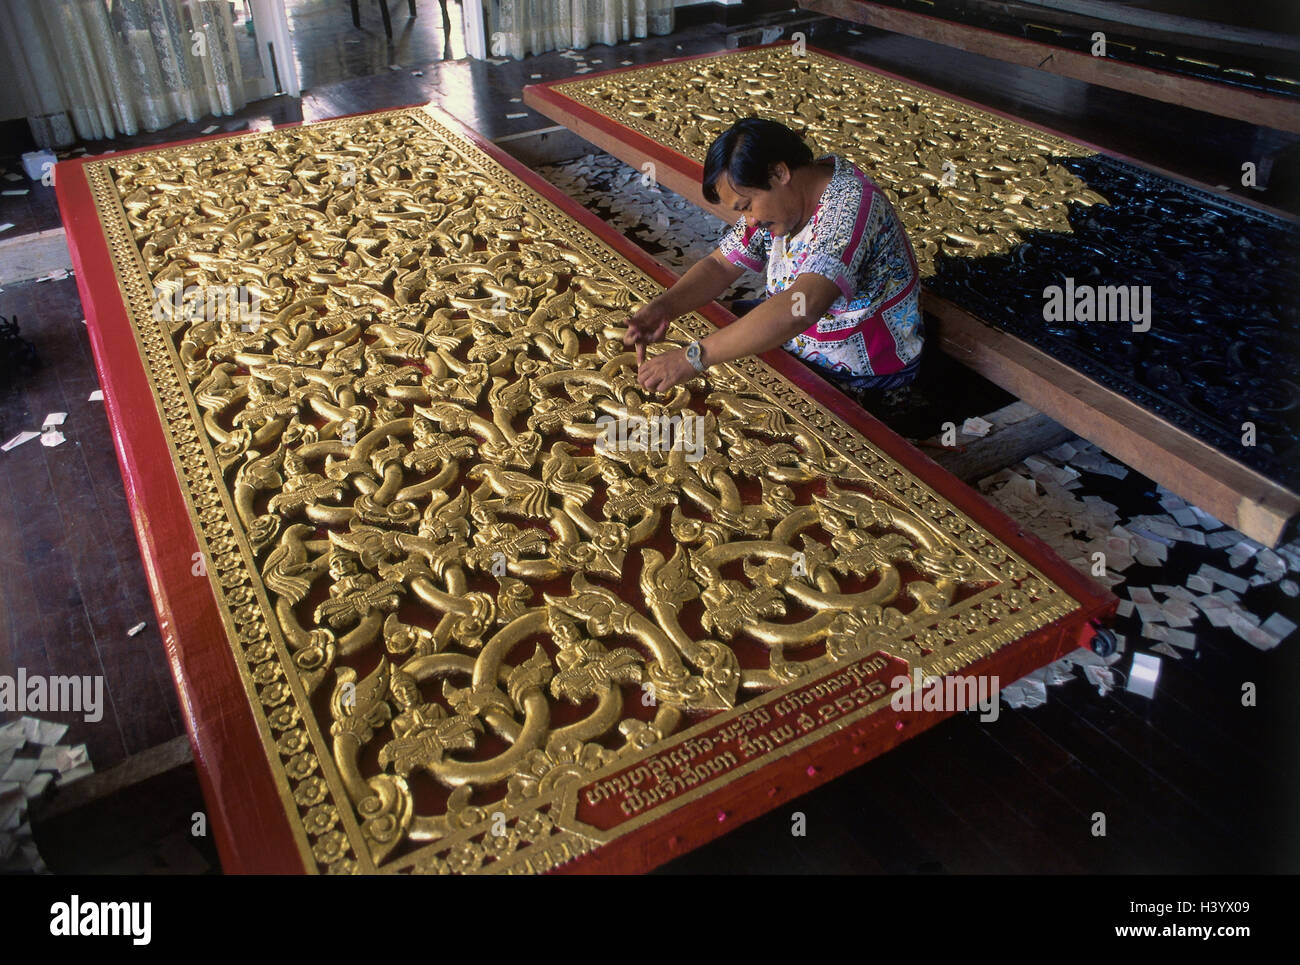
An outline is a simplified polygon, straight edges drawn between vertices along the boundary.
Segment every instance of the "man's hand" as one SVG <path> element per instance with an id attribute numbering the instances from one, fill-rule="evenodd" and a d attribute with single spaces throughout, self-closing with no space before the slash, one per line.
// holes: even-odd
<path id="1" fill-rule="evenodd" d="M 685 349 L 661 353 L 638 367 L 638 382 L 645 390 L 657 392 L 666 392 L 699 374 L 686 358 Z"/>
<path id="2" fill-rule="evenodd" d="M 638 365 L 645 363 L 645 347 L 662 340 L 672 319 L 668 316 L 667 312 L 652 302 L 632 313 L 628 319 L 628 328 L 623 337 L 623 344 L 630 347 L 636 345 Z"/>

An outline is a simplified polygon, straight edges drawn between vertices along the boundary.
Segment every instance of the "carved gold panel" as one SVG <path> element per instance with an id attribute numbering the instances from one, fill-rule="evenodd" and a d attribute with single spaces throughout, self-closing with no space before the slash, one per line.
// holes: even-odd
<path id="1" fill-rule="evenodd" d="M 1092 155 L 1092 150 L 970 105 L 824 54 L 783 44 L 597 75 L 551 85 L 555 91 L 701 164 L 713 139 L 738 119 L 754 115 L 779 121 L 803 134 L 816 154 L 837 153 L 856 163 L 887 195 L 907 228 L 923 276 L 933 275 L 935 258 L 939 253 L 969 257 L 1010 251 L 1031 230 L 1070 232 L 1068 213 L 1071 202 L 1087 205 L 1107 201 L 1055 159 Z"/>
<path id="2" fill-rule="evenodd" d="M 952 673 L 1080 606 L 1029 562 L 762 361 L 745 359 L 658 397 L 643 394 L 620 338 L 625 313 L 661 289 L 620 253 L 430 110 L 408 109 L 100 159 L 85 167 L 220 611 L 305 868 L 333 872 L 543 871 L 614 839 L 883 706 L 896 668 Z M 212 312 L 209 293 L 242 285 L 258 312 Z M 624 440 L 603 427 L 663 419 L 668 435 Z M 713 329 L 694 314 L 670 330 L 676 345 Z M 799 709 L 814 700 L 837 706 L 813 719 Z"/>

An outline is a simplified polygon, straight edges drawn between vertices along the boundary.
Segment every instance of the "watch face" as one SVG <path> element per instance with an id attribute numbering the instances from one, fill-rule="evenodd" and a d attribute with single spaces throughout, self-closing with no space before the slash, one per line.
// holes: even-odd
<path id="1" fill-rule="evenodd" d="M 698 369 L 700 366 L 700 362 L 701 350 L 698 342 L 694 342 L 687 346 L 686 352 L 688 361 Z"/>

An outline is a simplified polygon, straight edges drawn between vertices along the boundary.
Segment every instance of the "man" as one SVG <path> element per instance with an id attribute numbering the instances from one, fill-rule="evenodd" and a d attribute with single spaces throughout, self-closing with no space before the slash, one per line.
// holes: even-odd
<path id="1" fill-rule="evenodd" d="M 649 391 L 664 392 L 712 366 L 782 346 L 849 393 L 865 399 L 879 398 L 880 390 L 909 386 L 918 372 L 924 342 L 915 255 L 898 218 L 884 194 L 854 164 L 834 154 L 818 159 L 794 131 L 770 119 L 748 118 L 737 122 L 712 143 L 704 165 L 703 194 L 707 200 L 741 216 L 715 251 L 692 267 L 669 289 L 630 316 L 624 344 L 637 347 L 639 383 Z M 646 346 L 662 339 L 671 321 L 721 296 L 745 270 L 767 270 L 767 297 L 736 322 L 681 350 L 664 352 L 646 360 Z"/>

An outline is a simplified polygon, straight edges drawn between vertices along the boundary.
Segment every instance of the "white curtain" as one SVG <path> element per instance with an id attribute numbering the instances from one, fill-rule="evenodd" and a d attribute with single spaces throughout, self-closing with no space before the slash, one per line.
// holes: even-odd
<path id="1" fill-rule="evenodd" d="M 650 35 L 665 35 L 672 32 L 674 24 L 674 0 L 491 0 L 487 48 L 491 56 L 519 58 L 558 49 L 584 49 L 593 44 L 613 44 Z"/>
<path id="2" fill-rule="evenodd" d="M 0 0 L 0 32 L 18 77 L 33 133 L 39 147 L 64 147 L 78 139 L 97 140 L 161 129 L 183 119 L 193 122 L 208 114 L 230 115 L 247 103 L 229 0 Z"/>

